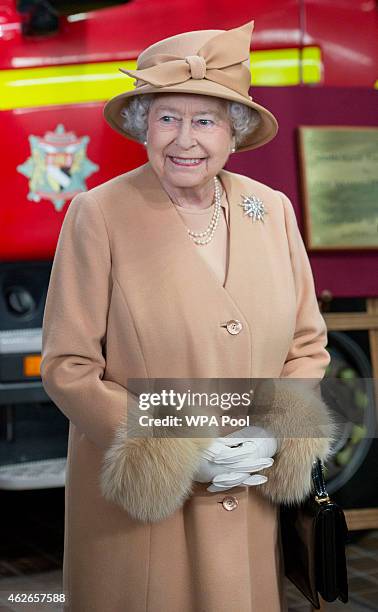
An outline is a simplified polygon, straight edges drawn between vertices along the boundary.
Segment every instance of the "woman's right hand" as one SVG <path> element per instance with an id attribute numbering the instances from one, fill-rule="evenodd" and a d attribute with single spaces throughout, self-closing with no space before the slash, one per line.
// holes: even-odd
<path id="1" fill-rule="evenodd" d="M 232 445 L 235 441 L 225 438 L 218 438 L 212 442 L 209 448 L 203 452 L 199 466 L 194 476 L 194 480 L 202 483 L 211 482 L 207 490 L 211 492 L 224 491 L 242 484 L 249 486 L 254 486 L 267 482 L 267 477 L 259 474 L 252 474 L 252 473 L 272 466 L 275 460 L 270 457 L 256 457 L 256 453 L 250 444 L 245 444 L 235 440 L 236 445 Z"/>

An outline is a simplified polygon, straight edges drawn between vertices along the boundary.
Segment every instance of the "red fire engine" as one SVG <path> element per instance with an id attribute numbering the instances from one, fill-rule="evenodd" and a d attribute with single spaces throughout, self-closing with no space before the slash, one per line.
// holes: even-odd
<path id="1" fill-rule="evenodd" d="M 376 88 L 377 84 L 378 24 L 376 2 L 367 0 L 286 0 L 218 1 L 194 0 L 133 0 L 122 2 L 61 2 L 53 0 L 0 0 L 0 115 L 2 156 L 1 177 L 0 231 L 0 487 L 11 490 L 63 486 L 67 431 L 65 418 L 50 402 L 43 389 L 39 373 L 42 319 L 51 266 L 62 221 L 73 196 L 145 162 L 145 152 L 140 145 L 124 139 L 111 130 L 102 118 L 103 105 L 107 99 L 133 86 L 133 81 L 119 71 L 121 67 L 134 67 L 140 51 L 157 40 L 188 30 L 203 29 L 230 29 L 254 18 L 252 65 L 252 87 L 303 87 L 310 97 L 314 88 L 334 86 Z"/>

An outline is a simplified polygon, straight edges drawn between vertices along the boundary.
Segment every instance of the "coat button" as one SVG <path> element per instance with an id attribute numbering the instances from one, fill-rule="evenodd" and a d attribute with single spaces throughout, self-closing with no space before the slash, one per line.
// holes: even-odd
<path id="1" fill-rule="evenodd" d="M 230 511 L 231 511 L 237 508 L 239 502 L 238 501 L 234 496 L 227 496 L 222 500 L 222 504 L 225 510 Z"/>
<path id="2" fill-rule="evenodd" d="M 231 334 L 234 335 L 239 334 L 243 327 L 242 323 L 238 320 L 229 320 L 226 324 L 227 331 Z"/>

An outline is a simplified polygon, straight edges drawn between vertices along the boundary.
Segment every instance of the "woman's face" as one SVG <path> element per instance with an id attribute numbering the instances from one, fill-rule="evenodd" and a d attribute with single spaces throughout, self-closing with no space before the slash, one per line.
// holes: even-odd
<path id="1" fill-rule="evenodd" d="M 223 100 L 208 96 L 193 94 L 162 94 L 155 97 L 150 107 L 148 118 L 147 151 L 150 163 L 158 176 L 166 187 L 177 188 L 191 188 L 204 185 L 222 169 L 226 162 L 234 145 L 230 122 L 227 112 L 226 104 Z"/>

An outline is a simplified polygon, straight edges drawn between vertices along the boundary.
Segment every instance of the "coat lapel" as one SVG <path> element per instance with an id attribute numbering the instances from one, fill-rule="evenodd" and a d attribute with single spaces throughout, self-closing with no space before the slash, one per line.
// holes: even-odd
<path id="1" fill-rule="evenodd" d="M 229 205 L 229 241 L 229 260 L 225 283 L 223 287 L 214 273 L 197 251 L 187 235 L 185 225 L 151 167 L 147 162 L 136 177 L 135 185 L 138 189 L 141 200 L 138 213 L 143 224 L 146 241 L 151 247 L 151 252 L 162 254 L 166 265 L 176 259 L 181 252 L 180 260 L 186 262 L 181 272 L 188 282 L 196 282 L 200 276 L 218 291 L 221 290 L 226 298 L 233 300 L 240 294 L 240 289 L 248 286 L 253 271 L 246 257 L 253 241 L 255 253 L 259 252 L 259 241 L 264 239 L 265 228 L 256 226 L 262 226 L 264 222 L 257 222 L 253 224 L 252 220 L 244 216 L 243 208 L 237 204 L 242 201 L 242 195 L 245 191 L 242 181 L 235 180 L 235 176 L 229 172 L 222 170 L 219 175 L 226 192 Z"/>
<path id="2" fill-rule="evenodd" d="M 290 250 L 286 235 L 283 209 L 278 194 L 262 183 L 222 170 L 220 176 L 227 193 L 230 204 L 230 252 L 228 278 L 225 287 L 228 294 L 236 302 L 249 324 L 252 341 L 252 372 L 254 377 L 266 376 L 277 377 L 281 374 L 281 367 L 272 364 L 283 364 L 295 329 L 296 313 L 297 308 Z M 254 220 L 245 213 L 241 204 L 243 195 L 254 195 L 262 200 L 267 214 L 263 220 Z"/>
<path id="3" fill-rule="evenodd" d="M 254 221 L 244 214 L 242 204 L 242 195 L 248 195 L 252 192 L 245 183 L 245 178 L 222 170 L 219 175 L 227 194 L 230 208 L 230 230 L 229 263 L 225 287 L 226 292 L 235 299 L 241 300 L 244 304 L 245 299 L 251 300 L 253 293 L 250 287 L 256 287 L 264 271 L 263 260 L 264 244 L 266 249 L 267 238 L 270 232 L 268 215 L 266 221 Z M 267 200 L 257 189 L 253 192 L 264 200 Z M 265 205 L 269 210 L 270 204 L 265 201 Z"/>

